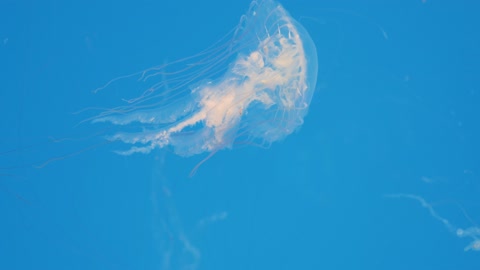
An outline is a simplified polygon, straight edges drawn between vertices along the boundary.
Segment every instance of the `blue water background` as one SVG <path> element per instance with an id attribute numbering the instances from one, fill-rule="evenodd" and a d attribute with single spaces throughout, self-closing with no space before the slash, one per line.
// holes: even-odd
<path id="1" fill-rule="evenodd" d="M 456 228 L 468 228 L 480 221 L 480 120 L 480 45 L 478 5 L 475 1 L 374 1 L 337 1 L 285 0 L 281 4 L 308 30 L 317 47 L 319 71 L 316 91 L 304 124 L 299 131 L 266 149 L 249 146 L 218 152 L 204 164 L 193 178 L 188 177 L 189 171 L 206 156 L 185 158 L 163 151 L 125 157 L 112 153 L 120 145 L 103 145 L 98 126 L 87 123 L 77 126 L 86 116 L 73 113 L 92 106 L 108 107 L 120 103 L 126 92 L 106 91 L 96 94 L 91 92 L 112 78 L 195 54 L 216 41 L 236 25 L 249 6 L 249 1 L 19 1 L 5 0 L 0 3 L 0 159 L 0 269 L 384 269 L 480 269 L 480 253 L 463 250 L 473 239 L 458 237 L 416 200 L 407 198 L 390 198 L 387 194 L 412 194 L 423 197 L 438 214 Z M 57 157 L 64 157 L 38 170 L 29 165 Z"/>

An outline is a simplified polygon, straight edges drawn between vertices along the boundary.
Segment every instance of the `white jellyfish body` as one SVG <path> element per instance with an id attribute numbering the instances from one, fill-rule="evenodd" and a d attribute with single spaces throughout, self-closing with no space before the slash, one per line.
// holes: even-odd
<path id="1" fill-rule="evenodd" d="M 124 131 L 108 136 L 109 140 L 131 144 L 130 149 L 118 153 L 128 155 L 136 152 L 147 153 L 156 148 L 172 147 L 176 154 L 186 156 L 228 148 L 241 138 L 258 144 L 267 145 L 284 138 L 302 125 L 315 89 L 317 70 L 316 47 L 305 29 L 289 15 L 281 5 L 271 0 L 252 3 L 248 12 L 241 19 L 240 23 L 233 32 L 231 39 L 221 45 L 216 45 L 189 60 L 197 61 L 169 74 L 164 71 L 168 66 L 157 67 L 139 73 L 141 82 L 154 81 L 162 75 L 162 81 L 152 83 L 138 98 L 130 100 L 127 105 L 105 111 L 93 118 L 93 122 L 105 122 L 126 127 Z M 107 86 L 118 79 L 113 79 Z"/>

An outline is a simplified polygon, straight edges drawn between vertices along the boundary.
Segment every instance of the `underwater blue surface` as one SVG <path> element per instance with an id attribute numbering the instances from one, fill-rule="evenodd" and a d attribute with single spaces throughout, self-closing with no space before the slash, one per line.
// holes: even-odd
<path id="1" fill-rule="evenodd" d="M 109 108 L 121 102 L 128 90 L 107 89 L 95 94 L 91 92 L 113 78 L 193 55 L 213 44 L 236 26 L 250 5 L 250 1 L 161 1 L 23 1 L 3 0 L 0 7 L 0 269 L 384 269 L 480 269 L 480 94 L 480 65 L 479 4 L 473 1 L 417 0 L 406 1 L 350 0 L 287 0 L 279 2 L 309 32 L 318 50 L 318 73 L 316 90 L 303 126 L 296 132 L 266 149 L 247 144 L 218 152 L 206 161 L 191 178 L 189 172 L 207 156 L 179 157 L 167 150 L 157 150 L 147 155 L 122 156 L 113 153 L 124 145 L 105 142 L 106 127 L 81 121 L 93 115 L 87 108 Z"/>

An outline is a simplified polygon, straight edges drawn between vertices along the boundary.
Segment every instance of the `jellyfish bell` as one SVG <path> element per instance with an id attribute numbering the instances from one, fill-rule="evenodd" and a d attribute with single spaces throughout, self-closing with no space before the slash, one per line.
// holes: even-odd
<path id="1" fill-rule="evenodd" d="M 103 111 L 88 120 L 94 123 L 107 123 L 118 127 L 118 131 L 105 137 L 110 141 L 116 141 L 131 145 L 125 149 L 116 152 L 122 155 L 129 155 L 135 153 L 148 153 L 155 149 L 169 147 L 178 155 L 189 156 L 205 153 L 213 153 L 219 150 L 232 147 L 235 142 L 243 139 L 259 145 L 269 145 L 284 138 L 296 130 L 302 125 L 315 89 L 317 73 L 317 58 L 315 45 L 306 30 L 279 4 L 273 0 L 253 1 L 248 11 L 242 18 L 228 41 L 216 45 L 193 57 L 112 80 L 99 90 L 107 89 L 112 84 L 127 77 L 138 76 L 140 83 L 150 84 L 138 97 L 127 100 L 126 105 Z M 171 71 L 173 65 L 181 67 Z"/>

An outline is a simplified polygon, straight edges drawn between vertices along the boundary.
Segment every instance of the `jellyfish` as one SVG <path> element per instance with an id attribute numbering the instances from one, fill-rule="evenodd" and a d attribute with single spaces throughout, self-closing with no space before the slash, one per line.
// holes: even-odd
<path id="1" fill-rule="evenodd" d="M 155 149 L 170 147 L 174 153 L 184 157 L 205 153 L 214 153 L 219 150 L 230 148 L 236 143 L 246 142 L 257 145 L 268 146 L 273 142 L 281 140 L 302 126 L 315 89 L 317 74 L 317 58 L 315 45 L 306 30 L 279 4 L 272 0 L 252 1 L 247 13 L 241 17 L 239 24 L 222 39 L 197 55 L 113 79 L 95 91 L 97 93 L 111 87 L 119 81 L 134 77 L 142 84 L 139 94 L 132 98 L 124 98 L 124 105 L 104 110 L 85 120 L 95 123 L 106 123 L 118 127 L 115 132 L 106 136 L 108 141 L 120 142 L 127 145 L 126 150 L 115 151 L 122 155 L 130 155 L 134 153 L 148 153 Z"/>
<path id="2" fill-rule="evenodd" d="M 430 215 L 435 219 L 442 223 L 446 229 L 460 238 L 470 238 L 470 242 L 465 248 L 464 246 L 464 251 L 480 251 L 480 227 L 476 226 L 472 226 L 464 229 L 454 226 L 450 221 L 443 217 L 438 214 L 434 209 L 430 203 L 429 203 L 423 198 L 417 195 L 411 194 L 388 194 L 384 197 L 393 198 L 405 198 L 417 201 L 421 204 L 422 207 L 427 209 Z M 473 223 L 471 219 L 463 209 L 462 209 L 464 216 Z"/>

